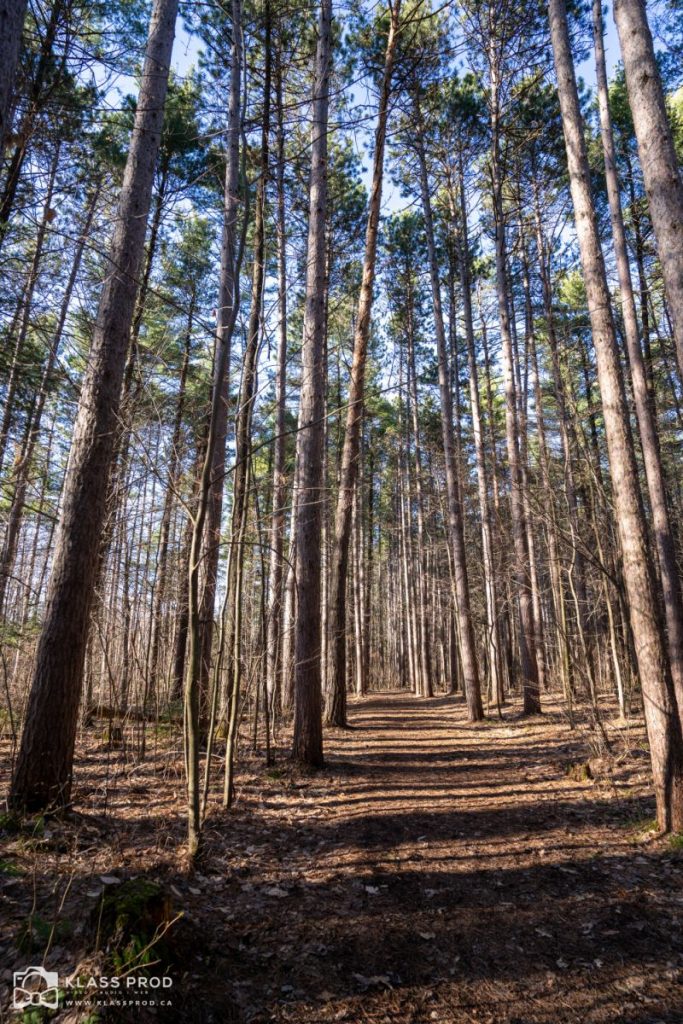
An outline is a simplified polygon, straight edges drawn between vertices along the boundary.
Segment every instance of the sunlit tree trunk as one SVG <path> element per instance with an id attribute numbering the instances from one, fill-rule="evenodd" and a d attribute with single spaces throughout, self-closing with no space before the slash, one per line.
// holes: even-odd
<path id="1" fill-rule="evenodd" d="M 666 102 L 655 54 L 651 31 L 648 22 L 644 0 L 614 0 L 613 11 L 619 37 L 630 107 L 638 146 L 639 157 L 664 281 L 664 286 L 671 317 L 680 373 L 683 380 L 683 184 L 666 107 Z"/>
<path id="2" fill-rule="evenodd" d="M 654 527 L 654 537 L 664 598 L 669 658 L 679 711 L 683 713 L 683 602 L 676 558 L 675 542 L 670 520 L 657 431 L 649 390 L 645 363 L 641 349 L 621 203 L 609 104 L 603 37 L 601 0 L 593 0 L 593 24 L 601 129 L 607 186 L 627 350 L 631 372 L 633 394 L 639 428 L 646 477 Z M 683 221 L 679 228 L 683 272 Z"/>
<path id="3" fill-rule="evenodd" d="M 618 524 L 631 622 L 635 644 L 651 753 L 659 825 L 665 829 L 680 829 L 683 825 L 683 746 L 681 727 L 657 614 L 657 601 L 649 564 L 644 517 L 639 491 L 636 464 L 619 370 L 616 338 L 596 217 L 590 190 L 590 174 L 572 55 L 564 0 L 549 0 L 551 32 L 576 225 L 596 355 L 614 498 L 619 511 Z"/>
<path id="4" fill-rule="evenodd" d="M 136 113 L 107 270 L 74 429 L 44 620 L 37 650 L 24 729 L 11 790 L 12 803 L 36 809 L 70 802 L 73 757 L 90 613 L 92 605 L 122 381 L 131 328 L 160 139 L 177 11 L 177 0 L 156 0 L 152 14 Z"/>
<path id="5" fill-rule="evenodd" d="M 491 696 L 498 709 L 503 702 L 500 640 L 498 617 L 498 602 L 493 551 L 491 521 L 488 490 L 489 486 L 483 432 L 478 373 L 475 346 L 471 290 L 468 218 L 464 182 L 464 169 L 461 156 L 458 169 L 459 215 L 459 267 L 469 374 L 472 427 L 474 439 L 482 539 L 488 658 Z M 456 211 L 454 207 L 452 213 L 455 221 Z"/>

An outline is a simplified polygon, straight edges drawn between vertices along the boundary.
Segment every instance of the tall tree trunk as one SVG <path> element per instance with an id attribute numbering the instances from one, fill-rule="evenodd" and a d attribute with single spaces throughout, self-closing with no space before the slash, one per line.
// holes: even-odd
<path id="1" fill-rule="evenodd" d="M 302 354 L 302 374 L 296 476 L 296 599 L 294 687 L 295 714 L 292 757 L 304 765 L 321 766 L 323 762 L 321 675 L 321 546 L 324 426 L 325 346 L 325 306 L 327 187 L 329 80 L 331 65 L 331 38 L 332 0 L 321 0 L 312 107 L 312 127 L 306 286 Z"/>
<path id="2" fill-rule="evenodd" d="M 230 379 L 232 339 L 239 305 L 238 298 L 239 283 L 237 234 L 239 205 L 241 106 L 242 42 L 242 0 L 233 0 L 231 7 L 232 27 L 232 44 L 227 137 L 227 159 L 225 176 L 221 257 L 214 364 L 212 423 L 211 432 L 213 436 L 206 458 L 210 456 L 208 501 L 200 540 L 203 584 L 198 612 L 199 635 L 198 701 L 206 711 L 206 698 L 211 669 L 214 632 L 214 619 L 225 483 L 230 396 Z M 200 497 L 200 510 L 205 500 Z"/>
<path id="3" fill-rule="evenodd" d="M 157 560 L 158 568 L 158 577 L 155 584 L 151 627 L 149 672 L 143 703 L 145 709 L 158 693 L 158 670 L 161 648 L 163 617 L 163 607 L 166 596 L 168 571 L 168 554 L 172 513 L 177 487 L 179 482 L 181 461 L 179 450 L 185 402 L 185 392 L 190 359 L 195 301 L 194 292 L 190 304 L 185 339 L 185 346 L 179 381 L 177 402 L 173 428 L 166 461 L 169 468 L 160 528 L 160 536 Z"/>
<path id="4" fill-rule="evenodd" d="M 633 394 L 640 434 L 645 471 L 654 526 L 654 535 L 664 599 L 669 658 L 679 712 L 683 714 L 683 603 L 676 559 L 675 542 L 670 520 L 657 431 L 649 390 L 645 363 L 641 349 L 622 210 L 608 97 L 608 88 L 604 49 L 601 0 L 593 0 L 593 23 L 601 130 L 609 202 L 627 349 L 632 378 Z M 680 244 L 683 252 L 683 221 L 680 226 Z"/>
<path id="5" fill-rule="evenodd" d="M 363 411 L 366 361 L 372 309 L 377 243 L 379 227 L 388 111 L 400 13 L 400 0 L 392 4 L 378 111 L 371 189 L 368 210 L 363 271 L 354 338 L 353 358 L 350 376 L 347 418 L 341 464 L 330 575 L 330 593 L 328 619 L 329 640 L 326 720 L 329 724 L 344 727 L 346 723 L 346 599 L 350 536 L 354 489 L 358 474 L 360 434 Z"/>
<path id="6" fill-rule="evenodd" d="M 74 430 L 45 616 L 38 645 L 24 729 L 11 790 L 12 804 L 37 809 L 69 803 L 74 749 L 90 613 L 92 605 L 122 381 L 135 302 L 160 139 L 177 11 L 177 0 L 156 0 L 152 13 L 142 79 L 110 255 Z"/>
<path id="7" fill-rule="evenodd" d="M 0 159 L 2 159 L 11 126 L 10 121 L 16 70 L 18 64 L 23 26 L 27 8 L 27 0 L 0 0 Z"/>
<path id="8" fill-rule="evenodd" d="M 458 261 L 463 307 L 470 387 L 471 413 L 477 471 L 478 492 L 481 523 L 485 597 L 486 607 L 487 644 L 490 690 L 497 708 L 503 703 L 500 636 L 498 618 L 498 603 L 492 540 L 491 519 L 488 492 L 488 479 L 482 425 L 482 419 L 472 310 L 468 219 L 462 158 L 460 154 L 458 167 L 459 217 L 460 229 L 458 233 L 459 257 Z M 454 219 L 456 212 L 455 207 L 452 212 Z"/>
<path id="9" fill-rule="evenodd" d="M 683 380 L 683 183 L 667 114 L 665 97 L 655 55 L 651 31 L 648 23 L 644 0 L 614 0 L 613 11 L 619 37 L 627 88 L 645 187 L 662 270 L 665 291 L 671 317 L 680 373 Z"/>
<path id="10" fill-rule="evenodd" d="M 680 829 L 683 825 L 683 743 L 679 718 L 657 614 L 657 601 L 649 565 L 644 517 L 640 496 L 634 452 L 619 369 L 617 344 L 596 217 L 590 190 L 590 174 L 572 55 L 564 0 L 549 0 L 550 24 L 575 218 L 597 362 L 611 475 L 618 515 L 618 523 L 631 622 L 636 648 L 653 769 L 658 820 L 663 829 Z"/>
<path id="11" fill-rule="evenodd" d="M 455 601 L 460 646 L 469 721 L 483 720 L 483 713 L 466 558 L 462 500 L 453 429 L 453 407 L 446 339 L 442 309 L 437 257 L 424 141 L 419 127 L 420 115 L 417 109 L 417 123 L 416 142 L 419 165 L 420 184 L 428 254 L 437 347 L 442 430 L 446 475 L 446 495 L 448 514 L 449 543 L 452 556 Z"/>
<path id="12" fill-rule="evenodd" d="M 232 620 L 234 624 L 228 643 L 231 669 L 229 701 L 229 721 L 225 775 L 224 802 L 227 807 L 232 801 L 234 762 L 238 705 L 241 690 L 242 670 L 241 633 L 239 620 L 243 598 L 242 590 L 244 574 L 244 541 L 247 525 L 249 496 L 248 489 L 251 461 L 251 432 L 257 375 L 258 354 L 260 341 L 265 270 L 265 219 L 266 189 L 269 164 L 271 66 L 271 29 L 269 0 L 265 0 L 264 10 L 265 30 L 264 48 L 265 52 L 260 167 L 254 218 L 251 301 L 239 404 L 236 423 L 236 461 L 234 479 L 231 535 L 232 549 L 229 565 L 235 566 L 234 581 L 229 579 L 230 596 L 233 612 Z"/>
<path id="13" fill-rule="evenodd" d="M 411 413 L 414 445 L 414 464 L 417 528 L 417 573 L 420 676 L 422 681 L 422 696 L 433 696 L 432 669 L 430 653 L 427 618 L 428 614 L 426 584 L 426 559 L 427 553 L 424 526 L 424 506 L 422 456 L 420 431 L 415 349 L 414 301 L 412 276 L 408 278 L 409 293 L 406 297 L 407 331 L 408 350 L 407 357 L 408 390 Z"/>
<path id="14" fill-rule="evenodd" d="M 284 172 L 285 166 L 285 145 L 282 85 L 282 55 L 279 51 L 275 72 L 275 93 L 277 128 L 277 170 L 276 174 L 277 202 L 276 224 L 278 277 L 278 339 L 275 393 L 275 431 L 273 461 L 272 511 L 270 545 L 269 601 L 267 627 L 267 691 L 271 709 L 274 701 L 281 688 L 282 650 L 282 631 L 286 480 L 285 466 L 286 454 L 286 380 L 287 358 L 287 294 L 285 192 Z"/>
<path id="15" fill-rule="evenodd" d="M 538 668 L 534 643 L 535 631 L 529 563 L 528 537 L 526 528 L 524 490 L 520 457 L 518 404 L 512 336 L 508 304 L 509 289 L 506 262 L 505 214 L 503 207 L 503 185 L 501 167 L 499 110 L 499 87 L 495 65 L 496 57 L 492 56 L 490 60 L 491 94 L 491 169 L 495 233 L 496 284 L 504 379 L 506 415 L 506 437 L 510 475 L 510 505 L 514 550 L 514 578 L 519 615 L 519 645 L 522 680 L 524 714 L 535 714 L 541 711 L 539 689 Z"/>
<path id="16" fill-rule="evenodd" d="M 195 857 L 199 848 L 201 824 L 199 761 L 200 686 L 208 681 L 212 631 L 225 464 L 229 386 L 230 347 L 238 308 L 238 272 L 236 253 L 239 173 L 240 95 L 242 58 L 241 47 L 241 0 L 232 0 L 232 42 L 224 212 L 212 399 L 205 454 L 200 481 L 197 511 L 194 519 L 188 573 L 188 652 L 185 676 L 184 717 L 185 725 L 185 752 L 188 792 L 188 851 L 191 858 Z M 206 528 L 205 584 L 203 597 L 200 604 L 199 582 Z"/>

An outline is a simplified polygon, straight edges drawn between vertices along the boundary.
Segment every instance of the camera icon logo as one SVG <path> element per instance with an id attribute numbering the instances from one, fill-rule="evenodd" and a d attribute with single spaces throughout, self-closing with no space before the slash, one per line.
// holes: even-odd
<path id="1" fill-rule="evenodd" d="M 59 996 L 58 985 L 58 973 L 46 970 L 40 966 L 31 966 L 19 972 L 14 972 L 13 997 L 13 1009 L 23 1009 L 27 1007 L 46 1007 L 52 1009 L 57 1009 Z"/>

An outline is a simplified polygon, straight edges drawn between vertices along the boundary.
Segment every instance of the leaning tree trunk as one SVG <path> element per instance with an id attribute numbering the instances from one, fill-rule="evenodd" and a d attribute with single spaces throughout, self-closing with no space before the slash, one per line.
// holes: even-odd
<path id="1" fill-rule="evenodd" d="M 177 10 L 177 0 L 156 0 L 152 13 L 142 79 L 110 255 L 75 425 L 43 626 L 38 644 L 24 729 L 11 791 L 12 804 L 37 809 L 69 803 L 70 798 L 73 757 L 90 613 L 92 605 L 124 369 L 131 328 L 161 132 Z"/>
<path id="2" fill-rule="evenodd" d="M 10 128 L 11 111 L 16 71 L 19 57 L 22 31 L 27 7 L 27 0 L 0 0 L 0 159 L 2 158 Z"/>
<path id="3" fill-rule="evenodd" d="M 296 476 L 297 488 L 296 523 L 296 600 L 293 758 L 301 763 L 315 767 L 323 765 L 321 669 L 321 549 L 324 427 L 325 345 L 325 308 L 327 185 L 328 118 L 331 45 L 332 0 L 321 0 L 312 108 L 312 132 L 306 286 L 302 352 L 302 372 Z"/>
<path id="4" fill-rule="evenodd" d="M 657 613 L 657 601 L 648 559 L 646 530 L 638 483 L 636 463 L 618 362 L 618 352 L 609 294 L 595 211 L 590 190 L 590 173 L 572 55 L 564 0 L 549 0 L 549 16 L 575 219 L 597 363 L 610 468 L 616 506 L 631 624 L 634 638 L 652 761 L 659 825 L 664 829 L 680 829 L 683 825 L 683 743 L 680 724 Z"/>
<path id="5" fill-rule="evenodd" d="M 669 514 L 657 429 L 650 399 L 645 362 L 641 349 L 622 210 L 609 105 L 603 36 L 601 0 L 593 0 L 593 25 L 602 140 L 609 202 L 627 349 L 631 372 L 634 399 L 643 452 L 643 458 L 654 527 L 654 535 L 664 599 L 669 658 L 679 711 L 683 713 L 683 603 L 676 559 L 675 541 Z"/>
<path id="6" fill-rule="evenodd" d="M 683 379 L 683 183 L 667 114 L 665 97 L 655 56 L 653 42 L 647 18 L 644 0 L 614 0 L 613 11 L 621 48 L 627 88 L 647 198 L 661 265 L 665 292 L 671 316 L 679 368 Z"/>
<path id="7" fill-rule="evenodd" d="M 372 181 L 368 210 L 363 271 L 354 339 L 354 347 L 350 378 L 346 426 L 340 471 L 339 489 L 335 519 L 335 531 L 330 570 L 330 596 L 328 614 L 329 641 L 326 720 L 329 725 L 346 726 L 346 601 L 350 537 L 355 483 L 358 477 L 360 433 L 363 413 L 365 372 L 372 307 L 378 233 L 379 229 L 388 110 L 396 46 L 400 4 L 398 0 L 392 7 L 378 111 Z"/>

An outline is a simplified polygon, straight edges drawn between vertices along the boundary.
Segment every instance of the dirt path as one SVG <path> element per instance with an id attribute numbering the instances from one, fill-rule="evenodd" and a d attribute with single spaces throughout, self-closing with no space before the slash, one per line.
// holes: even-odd
<path id="1" fill-rule="evenodd" d="M 245 788 L 225 865 L 231 879 L 224 892 L 216 973 L 229 972 L 246 1021 L 311 1022 L 490 1022 L 494 1024 L 573 1024 L 577 1022 L 635 1024 L 683 1021 L 682 860 L 666 841 L 639 842 L 637 822 L 652 811 L 637 785 L 647 779 L 647 754 L 636 746 L 611 783 L 572 780 L 565 772 L 577 739 L 552 714 L 528 723 L 513 719 L 469 727 L 461 704 L 451 697 L 425 701 L 393 693 L 351 705 L 353 731 L 333 736 L 327 743 L 328 770 L 305 780 L 275 775 L 267 792 L 256 776 Z M 221 829 L 214 837 L 217 861 L 225 839 Z"/>
<path id="2" fill-rule="evenodd" d="M 236 805 L 228 815 L 216 808 L 207 822 L 205 857 L 200 870 L 188 876 L 181 868 L 186 833 L 180 737 L 149 744 L 144 762 L 110 748 L 90 732 L 79 749 L 74 821 L 52 822 L 35 841 L 6 836 L 12 871 L 0 876 L 0 981 L 5 987 L 27 958 L 15 944 L 30 915 L 38 914 L 55 932 L 45 966 L 69 974 L 88 952 L 87 931 L 104 885 L 142 875 L 160 883 L 172 897 L 174 914 L 182 910 L 173 969 L 175 1006 L 134 1019 L 175 1024 L 540 1024 L 679 1024 L 683 1023 L 682 844 L 651 837 L 644 824 L 652 815 L 648 756 L 640 728 L 610 730 L 618 756 L 611 776 L 574 780 L 565 769 L 590 755 L 586 727 L 570 732 L 559 708 L 527 722 L 511 706 L 503 718 L 470 727 L 460 698 L 417 699 L 403 694 L 385 694 L 350 703 L 352 729 L 326 736 L 327 769 L 307 776 L 292 770 L 284 735 L 274 769 L 265 769 L 262 755 L 241 754 Z M 82 1019 L 60 1015 L 66 1024 Z"/>

